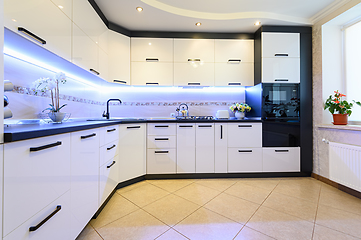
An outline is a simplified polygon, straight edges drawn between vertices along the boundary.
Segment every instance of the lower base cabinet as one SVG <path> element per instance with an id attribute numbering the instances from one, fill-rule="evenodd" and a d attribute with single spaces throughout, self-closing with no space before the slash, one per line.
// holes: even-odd
<path id="1" fill-rule="evenodd" d="M 174 149 L 148 149 L 147 152 L 147 174 L 172 174 L 176 173 L 176 150 Z"/>
<path id="2" fill-rule="evenodd" d="M 262 148 L 228 148 L 228 172 L 231 173 L 236 172 L 240 173 L 245 172 L 262 172 Z"/>
<path id="3" fill-rule="evenodd" d="M 119 180 L 118 182 L 119 176 L 118 177 L 119 171 L 118 167 L 119 165 L 118 160 L 118 156 L 114 157 L 116 158 L 113 158 L 100 167 L 99 174 L 100 172 L 99 181 L 99 206 L 101 206 L 108 197 L 111 192 L 112 192 L 119 182 Z"/>
<path id="4" fill-rule="evenodd" d="M 298 147 L 279 147 L 275 148 L 263 148 L 263 172 L 300 172 L 300 148 Z"/>

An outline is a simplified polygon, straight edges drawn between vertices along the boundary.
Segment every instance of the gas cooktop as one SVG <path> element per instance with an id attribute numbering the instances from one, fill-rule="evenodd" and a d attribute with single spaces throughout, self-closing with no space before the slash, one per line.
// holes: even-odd
<path id="1" fill-rule="evenodd" d="M 213 116 L 177 116 L 176 119 L 179 120 L 183 120 L 198 121 L 213 120 Z"/>

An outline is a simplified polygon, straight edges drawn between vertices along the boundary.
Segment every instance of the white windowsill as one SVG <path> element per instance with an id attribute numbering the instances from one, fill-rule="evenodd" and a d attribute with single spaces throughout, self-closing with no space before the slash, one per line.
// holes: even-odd
<path id="1" fill-rule="evenodd" d="M 321 124 L 317 125 L 314 125 L 318 128 L 334 129 L 341 130 L 346 130 L 361 131 L 361 125 L 341 125 L 325 124 Z"/>

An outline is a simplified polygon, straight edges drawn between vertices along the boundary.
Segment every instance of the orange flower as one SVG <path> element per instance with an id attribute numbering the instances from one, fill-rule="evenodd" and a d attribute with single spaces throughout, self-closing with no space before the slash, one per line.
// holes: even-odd
<path id="1" fill-rule="evenodd" d="M 340 97 L 346 97 L 346 95 L 340 93 Z"/>
<path id="2" fill-rule="evenodd" d="M 340 103 L 340 102 L 336 100 L 332 101 L 337 104 Z"/>

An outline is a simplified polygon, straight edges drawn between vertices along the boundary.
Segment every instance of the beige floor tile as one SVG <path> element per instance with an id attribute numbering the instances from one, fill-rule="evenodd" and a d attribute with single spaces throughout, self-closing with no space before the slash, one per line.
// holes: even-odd
<path id="1" fill-rule="evenodd" d="M 204 206 L 206 208 L 231 219 L 242 224 L 244 224 L 248 221 L 258 208 L 260 204 L 253 203 L 234 196 L 223 193 L 213 199 Z"/>
<path id="2" fill-rule="evenodd" d="M 331 186 L 327 185 L 323 185 L 321 189 L 320 200 L 320 204 L 329 206 L 343 210 L 361 215 L 361 199 L 355 197 Z"/>
<path id="3" fill-rule="evenodd" d="M 239 182 L 235 184 L 226 190 L 225 193 L 244 199 L 255 203 L 261 204 L 267 197 L 270 194 L 271 190 L 267 190 L 265 189 L 252 186 L 245 184 L 243 184 L 241 180 Z"/>
<path id="4" fill-rule="evenodd" d="M 214 189 L 220 191 L 224 191 L 230 187 L 238 181 L 226 179 L 201 179 L 195 183 Z"/>
<path id="5" fill-rule="evenodd" d="M 282 194 L 310 201 L 317 203 L 318 203 L 320 193 L 321 185 L 317 180 L 303 179 L 298 179 L 288 179 L 280 181 L 276 188 L 275 187 L 274 192 L 282 193 Z"/>
<path id="6" fill-rule="evenodd" d="M 82 231 L 76 239 L 77 240 L 102 240 L 102 239 L 96 231 L 88 224 Z"/>
<path id="7" fill-rule="evenodd" d="M 177 180 L 147 180 L 147 182 L 165 190 L 169 192 L 174 192 L 191 184 L 195 181 L 191 180 L 175 179 Z"/>
<path id="8" fill-rule="evenodd" d="M 186 240 L 189 239 L 185 237 L 176 231 L 172 229 L 169 229 L 169 230 L 157 238 L 155 239 L 158 240 Z"/>
<path id="9" fill-rule="evenodd" d="M 276 239 L 269 236 L 263 234 L 259 232 L 245 226 L 237 236 L 234 240 L 269 240 Z"/>
<path id="10" fill-rule="evenodd" d="M 318 224 L 338 231 L 357 237 L 361 236 L 361 215 L 355 214 L 334 208 L 329 206 L 319 205 L 316 220 L 316 224 Z"/>
<path id="11" fill-rule="evenodd" d="M 324 227 L 316 224 L 315 227 L 313 236 L 313 240 L 355 240 L 359 239 L 361 238 L 356 238 L 346 234 L 333 230 L 329 228 Z"/>
<path id="12" fill-rule="evenodd" d="M 140 207 L 143 207 L 165 196 L 169 194 L 170 193 L 166 191 L 150 184 L 149 184 L 142 186 L 127 192 L 121 194 L 121 195 Z"/>
<path id="13" fill-rule="evenodd" d="M 144 207 L 144 210 L 151 214 L 157 218 L 170 226 L 172 226 L 176 224 L 192 213 L 200 207 L 200 206 L 185 199 L 172 194 L 167 196 Z"/>
<path id="14" fill-rule="evenodd" d="M 268 190 L 273 190 L 278 184 L 281 180 L 280 179 L 266 178 L 262 179 L 258 178 L 250 178 L 246 179 L 243 179 L 238 182 L 243 183 L 248 185 L 257 187 L 262 188 Z"/>
<path id="15" fill-rule="evenodd" d="M 311 239 L 313 230 L 314 223 L 309 222 L 301 219 L 266 207 L 261 206 L 253 216 L 246 226 L 247 226 L 262 233 L 277 239 L 283 239 L 288 240 L 290 239 L 295 240 L 299 239 L 302 240 L 307 239 Z"/>
<path id="16" fill-rule="evenodd" d="M 117 190 L 117 193 L 121 194 L 132 190 L 138 188 L 142 186 L 145 186 L 149 184 L 146 180 L 140 182 L 124 187 Z"/>
<path id="17" fill-rule="evenodd" d="M 98 230 L 99 234 L 106 240 L 152 240 L 156 238 L 165 232 L 170 228 L 161 222 L 157 219 L 148 213 L 141 209 L 134 212 L 103 227 Z"/>
<path id="18" fill-rule="evenodd" d="M 243 225 L 242 225 L 222 216 L 204 208 L 201 208 L 189 216 L 177 225 L 173 227 L 174 229 L 190 239 L 199 240 L 213 240 L 211 239 L 220 240 L 232 240 L 241 229 Z"/>
<path id="19" fill-rule="evenodd" d="M 263 204 L 263 206 L 267 207 L 286 213 L 300 218 L 305 220 L 314 222 L 315 220 L 316 213 L 317 209 L 317 203 L 316 203 L 298 198 L 292 197 L 282 194 L 274 192 L 273 191 Z"/>
<path id="20" fill-rule="evenodd" d="M 203 205 L 212 199 L 216 196 L 220 194 L 220 192 L 216 190 L 207 187 L 194 183 L 190 185 L 175 192 L 173 193 L 176 195 L 184 198 L 190 201 L 199 205 Z"/>
<path id="21" fill-rule="evenodd" d="M 110 223 L 126 215 L 139 209 L 139 207 L 134 204 L 120 195 L 116 193 L 115 193 L 99 215 L 96 219 L 91 220 L 91 225 L 96 229 L 104 226 L 105 225 Z"/>

